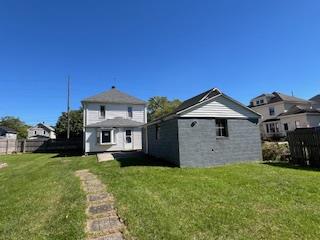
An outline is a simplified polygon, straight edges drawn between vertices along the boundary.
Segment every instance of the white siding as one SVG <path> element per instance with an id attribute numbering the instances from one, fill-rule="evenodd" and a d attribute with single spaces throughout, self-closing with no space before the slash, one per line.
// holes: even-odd
<path id="1" fill-rule="evenodd" d="M 115 129 L 115 144 L 113 145 L 100 145 L 97 141 L 97 129 L 95 128 L 86 128 L 85 135 L 85 152 L 94 152 L 115 151 L 120 151 L 124 150 L 125 131 L 126 129 L 125 128 L 121 128 Z M 142 142 L 142 136 L 141 131 L 143 131 L 139 128 L 133 128 L 135 129 L 130 128 L 134 131 L 132 131 L 133 136 L 133 149 L 131 150 L 141 150 L 142 148 L 141 144 Z"/>
<path id="2" fill-rule="evenodd" d="M 258 116 L 249 110 L 242 106 L 222 96 L 220 96 L 211 101 L 210 101 L 197 107 L 192 109 L 181 115 L 183 117 L 211 117 L 232 118 L 257 118 Z"/>
<path id="3" fill-rule="evenodd" d="M 315 127 L 320 126 L 320 115 L 318 114 L 308 114 L 307 116 L 307 120 L 310 127 Z"/>
<path id="4" fill-rule="evenodd" d="M 87 103 L 85 107 L 86 109 L 85 113 L 87 114 L 86 122 L 86 126 L 87 125 L 103 121 L 107 119 L 112 119 L 117 117 L 121 117 L 125 119 L 129 118 L 128 115 L 128 107 L 132 107 L 133 111 L 133 117 L 129 119 L 131 119 L 135 121 L 145 123 L 145 107 L 144 105 L 140 105 L 118 104 L 111 104 L 91 103 Z M 100 118 L 99 116 L 100 110 L 100 106 L 104 104 L 106 111 L 106 117 L 104 118 Z"/>

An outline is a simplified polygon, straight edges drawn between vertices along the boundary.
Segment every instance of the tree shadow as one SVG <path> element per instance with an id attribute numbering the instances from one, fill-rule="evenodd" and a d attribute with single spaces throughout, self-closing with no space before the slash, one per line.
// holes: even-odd
<path id="1" fill-rule="evenodd" d="M 51 153 L 55 153 L 57 154 L 51 157 L 51 158 L 55 158 L 68 157 L 76 157 L 83 156 L 83 152 L 81 151 L 63 151 L 61 152 L 53 152 Z"/>
<path id="2" fill-rule="evenodd" d="M 178 166 L 163 160 L 145 155 L 141 157 L 127 158 L 116 158 L 116 162 L 117 160 L 120 164 L 120 167 L 130 167 L 137 166 L 156 167 L 164 167 L 177 168 Z"/>
<path id="3" fill-rule="evenodd" d="M 300 170 L 311 171 L 320 171 L 320 168 L 313 167 L 309 166 L 304 166 L 296 165 L 285 162 L 263 162 L 265 163 L 261 163 L 263 164 L 275 167 L 278 167 L 292 169 Z"/>

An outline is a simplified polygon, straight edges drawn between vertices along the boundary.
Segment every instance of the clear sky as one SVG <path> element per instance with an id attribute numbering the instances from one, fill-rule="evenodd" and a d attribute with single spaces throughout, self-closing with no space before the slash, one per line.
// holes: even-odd
<path id="1" fill-rule="evenodd" d="M 0 0 L 0 116 L 10 115 L 17 116 L 29 124 L 33 124 L 44 121 L 55 125 L 58 116 L 66 109 L 66 79 L 69 74 L 72 82 L 71 97 L 72 109 L 79 108 L 81 99 L 109 89 L 113 85 L 125 92 L 146 100 L 152 96 L 159 95 L 174 98 L 186 99 L 212 87 L 217 87 L 234 98 L 248 105 L 251 98 L 264 92 L 278 91 L 290 94 L 292 90 L 295 96 L 307 98 L 320 93 L 320 1 L 270 0 L 266 1 L 248 0 L 178 0 L 145 0 L 64 1 Z"/>

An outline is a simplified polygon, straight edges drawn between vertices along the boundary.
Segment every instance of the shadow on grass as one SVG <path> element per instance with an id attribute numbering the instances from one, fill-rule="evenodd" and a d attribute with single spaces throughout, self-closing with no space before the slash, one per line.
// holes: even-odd
<path id="1" fill-rule="evenodd" d="M 68 151 L 66 152 L 61 152 L 55 153 L 57 154 L 53 156 L 50 158 L 54 158 L 69 157 L 73 157 L 82 156 L 83 154 L 82 152 L 78 151 Z"/>
<path id="2" fill-rule="evenodd" d="M 295 165 L 285 162 L 263 162 L 265 163 L 261 163 L 263 164 L 275 167 L 287 168 L 290 169 L 302 170 L 311 171 L 320 171 L 320 169 L 315 167 L 307 166 L 303 166 Z"/>
<path id="3" fill-rule="evenodd" d="M 137 166 L 156 167 L 167 167 L 176 168 L 177 166 L 173 164 L 163 160 L 147 156 L 142 156 L 144 157 L 134 158 L 120 158 L 115 160 L 120 163 L 120 167 L 128 167 Z"/>

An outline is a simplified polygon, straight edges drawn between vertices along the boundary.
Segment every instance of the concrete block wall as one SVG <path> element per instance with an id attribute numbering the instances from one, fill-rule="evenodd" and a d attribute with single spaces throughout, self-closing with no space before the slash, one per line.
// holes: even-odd
<path id="1" fill-rule="evenodd" d="M 260 160 L 262 159 L 260 133 L 259 126 L 255 123 L 258 121 L 252 121 L 245 119 L 228 119 L 228 137 L 224 138 L 216 138 L 215 119 L 198 119 L 194 118 L 184 119 L 178 119 L 179 151 L 180 167 L 205 167 L 235 162 Z M 196 123 L 192 128 L 192 123 L 196 122 Z"/>
<path id="2" fill-rule="evenodd" d="M 159 139 L 156 139 L 156 124 L 149 126 L 147 131 L 148 133 L 148 151 L 149 155 L 159 158 L 161 158 L 174 164 L 179 165 L 179 154 L 178 131 L 178 123 L 177 119 L 174 119 L 163 122 L 159 124 L 160 128 L 159 133 L 160 135 Z"/>

